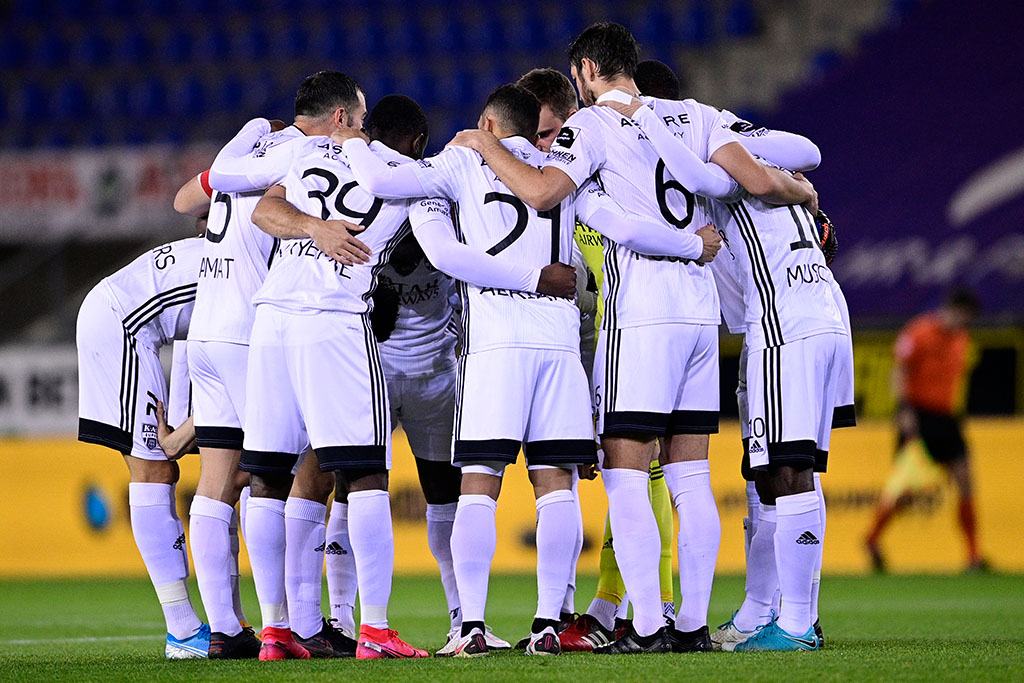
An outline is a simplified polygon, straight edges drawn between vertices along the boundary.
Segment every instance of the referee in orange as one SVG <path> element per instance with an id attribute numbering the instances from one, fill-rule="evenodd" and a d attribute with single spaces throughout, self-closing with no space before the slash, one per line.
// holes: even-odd
<path id="1" fill-rule="evenodd" d="M 939 309 L 913 318 L 901 331 L 894 346 L 894 387 L 899 403 L 897 423 L 899 433 L 898 452 L 915 439 L 920 439 L 928 456 L 945 470 L 955 483 L 959 494 L 959 523 L 967 542 L 969 570 L 985 569 L 985 563 L 979 551 L 967 447 L 962 434 L 961 421 L 967 379 L 971 368 L 969 326 L 977 314 L 979 302 L 970 291 L 958 289 L 952 291 Z M 880 538 L 889 521 L 909 500 L 905 474 L 897 467 L 878 505 L 872 527 L 866 542 L 875 570 L 884 572 L 885 562 L 880 547 Z"/>

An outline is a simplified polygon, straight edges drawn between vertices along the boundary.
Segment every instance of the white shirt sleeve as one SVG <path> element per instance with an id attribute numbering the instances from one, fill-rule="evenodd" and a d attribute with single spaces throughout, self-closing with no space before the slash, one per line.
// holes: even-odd
<path id="1" fill-rule="evenodd" d="M 739 189 L 738 183 L 723 169 L 716 164 L 706 163 L 697 156 L 686 144 L 672 133 L 657 114 L 646 105 L 642 105 L 633 115 L 664 162 L 671 175 L 690 191 L 705 197 L 722 198 L 734 195 Z"/>
<path id="2" fill-rule="evenodd" d="M 668 256 L 695 260 L 703 254 L 703 239 L 694 233 L 675 230 L 663 224 L 638 215 L 629 214 L 594 183 L 576 198 L 575 206 L 578 220 L 618 244 L 638 253 L 653 256 Z"/>
<path id="3" fill-rule="evenodd" d="M 414 203 L 410 212 L 410 220 L 414 234 L 430 263 L 436 268 L 459 280 L 478 286 L 517 291 L 535 292 L 540 278 L 540 269 L 527 268 L 510 260 L 497 258 L 458 241 L 452 221 L 450 202 L 446 199 L 432 198 Z"/>
<path id="4" fill-rule="evenodd" d="M 265 189 L 281 182 L 288 172 L 295 154 L 296 147 L 311 139 L 306 137 L 277 139 L 273 136 L 268 140 L 263 139 L 269 132 L 269 124 L 263 119 L 255 119 L 247 124 L 217 155 L 210 170 L 210 184 L 213 189 L 223 192 L 245 192 Z M 266 123 L 266 127 L 261 130 L 258 122 Z"/>
<path id="5" fill-rule="evenodd" d="M 721 113 L 722 124 L 732 133 L 733 139 L 739 142 L 754 155 L 762 158 L 777 166 L 794 171 L 809 171 L 821 164 L 821 153 L 817 146 L 806 137 L 792 133 L 755 126 L 724 109 Z"/>
<path id="6" fill-rule="evenodd" d="M 566 173 L 573 181 L 577 188 L 582 187 L 591 176 L 604 165 L 606 158 L 606 149 L 598 128 L 599 123 L 590 112 L 583 110 L 571 116 L 559 133 L 543 165 L 545 167 L 553 166 Z"/>

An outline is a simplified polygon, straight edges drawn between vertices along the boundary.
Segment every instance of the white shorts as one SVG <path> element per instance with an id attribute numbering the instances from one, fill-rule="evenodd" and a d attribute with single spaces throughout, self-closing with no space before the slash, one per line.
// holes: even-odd
<path id="1" fill-rule="evenodd" d="M 568 465 L 596 463 L 596 451 L 586 375 L 578 355 L 574 352 L 525 348 L 502 348 L 464 355 L 460 360 L 456 398 L 455 433 L 452 462 L 456 465 L 483 462 L 515 463 L 521 445 L 528 465 Z"/>
<path id="2" fill-rule="evenodd" d="M 79 372 L 79 440 L 106 446 L 126 455 L 148 460 L 167 460 L 158 442 L 156 408 L 157 400 L 167 405 L 167 385 L 157 347 L 139 343 L 134 336 L 127 333 L 119 315 L 101 287 L 87 294 L 79 312 L 76 335 Z"/>
<path id="3" fill-rule="evenodd" d="M 602 437 L 638 435 L 663 436 L 677 434 L 709 434 L 718 432 L 719 410 L 719 377 L 718 326 L 672 323 L 627 328 L 600 332 L 594 371 L 594 403 L 599 433 Z"/>
<path id="4" fill-rule="evenodd" d="M 832 428 L 852 427 L 856 426 L 854 360 L 852 338 L 847 336 L 837 353 L 838 372 L 836 405 L 833 415 Z"/>
<path id="5" fill-rule="evenodd" d="M 750 468 L 763 470 L 770 467 L 789 466 L 800 468 L 812 467 L 821 473 L 826 470 L 833 414 L 836 402 L 842 346 L 849 340 L 845 334 L 826 333 L 787 343 L 780 346 L 747 352 L 747 385 L 749 434 L 748 453 Z"/>
<path id="6" fill-rule="evenodd" d="M 401 422 L 413 454 L 416 458 L 437 462 L 450 462 L 455 406 L 456 369 L 433 375 L 409 378 L 388 378 L 388 392 L 392 430 Z"/>
<path id="7" fill-rule="evenodd" d="M 244 437 L 242 420 L 245 414 L 245 404 L 246 378 L 249 349 L 248 345 L 226 342 L 189 340 L 188 345 L 189 366 L 193 387 L 193 397 L 197 443 L 201 447 L 241 450 Z"/>
<path id="8" fill-rule="evenodd" d="M 309 443 L 316 452 L 322 471 L 355 468 L 390 468 L 390 421 L 386 386 L 377 346 L 367 318 L 349 314 L 322 312 L 312 315 L 291 314 L 263 304 L 257 307 L 249 348 L 244 443 L 240 468 L 258 474 L 289 472 Z"/>
<path id="9" fill-rule="evenodd" d="M 190 377 L 188 362 L 187 344 L 185 340 L 175 340 L 172 346 L 172 360 L 168 393 L 167 414 L 166 418 L 169 425 L 176 428 L 186 421 L 193 413 L 193 389 Z"/>

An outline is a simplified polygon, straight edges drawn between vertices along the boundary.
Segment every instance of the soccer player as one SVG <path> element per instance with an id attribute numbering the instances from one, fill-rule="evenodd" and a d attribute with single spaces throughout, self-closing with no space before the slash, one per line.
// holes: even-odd
<path id="1" fill-rule="evenodd" d="M 482 621 L 493 541 L 480 553 L 480 538 L 493 539 L 494 513 L 504 465 L 513 461 L 525 436 L 525 452 L 538 499 L 538 609 L 527 654 L 557 654 L 560 649 L 555 631 L 567 588 L 576 529 L 570 528 L 571 538 L 560 538 L 567 528 L 549 521 L 572 514 L 561 508 L 574 509 L 568 464 L 594 462 L 590 409 L 584 422 L 578 402 L 586 402 L 586 377 L 579 362 L 578 311 L 569 304 L 570 324 L 560 318 L 568 313 L 563 303 L 513 293 L 535 291 L 540 262 L 552 267 L 569 258 L 572 225 L 578 217 L 641 253 L 709 261 L 718 250 L 717 236 L 710 227 L 696 235 L 676 232 L 653 220 L 626 214 L 597 187 L 542 212 L 532 212 L 480 163 L 478 155 L 455 148 L 417 164 L 389 167 L 367 153 L 365 143 L 352 136 L 344 144 L 359 182 L 383 197 L 438 195 L 459 205 L 457 232 L 466 243 L 481 247 L 507 265 L 517 256 L 535 267 L 510 288 L 462 289 L 463 319 L 467 334 L 461 368 L 453 462 L 463 466 L 463 484 L 452 544 L 464 618 L 458 654 L 483 654 Z M 538 123 L 540 102 L 526 89 L 510 84 L 493 92 L 477 125 L 517 157 L 528 162 L 538 157 L 533 141 Z M 480 282 L 461 268 L 456 256 L 460 242 L 448 237 L 447 248 L 430 249 L 425 228 L 418 227 L 415 234 L 433 264 L 463 281 Z M 434 227 L 431 234 L 445 235 L 446 202 L 438 200 L 417 206 L 412 217 Z M 575 272 L 565 265 L 571 276 L 565 295 L 574 294 Z M 521 368 L 494 378 L 493 367 Z M 505 397 L 501 409 L 491 404 L 499 397 Z"/>
<path id="2" fill-rule="evenodd" d="M 288 240 L 277 247 L 274 267 L 254 297 L 256 312 L 250 346 L 246 406 L 246 430 L 241 467 L 252 474 L 252 501 L 279 509 L 291 483 L 290 471 L 307 440 L 316 452 L 321 469 L 339 471 L 348 492 L 348 530 L 356 568 L 362 616 L 356 658 L 425 657 L 427 652 L 407 645 L 388 624 L 387 607 L 390 596 L 394 550 L 387 477 L 390 460 L 390 420 L 384 375 L 368 316 L 370 297 L 381 268 L 408 230 L 408 202 L 385 201 L 370 195 L 353 178 L 343 151 L 327 138 L 314 136 L 287 143 L 292 145 L 283 181 L 270 189 L 254 210 L 253 221 L 268 232 L 313 221 L 347 216 L 359 221 L 361 255 L 351 266 L 334 260 L 308 240 Z M 351 78 L 338 74 L 347 84 L 345 97 L 331 98 L 324 111 L 333 128 L 361 127 L 366 113 L 364 93 Z M 265 544 L 264 550 L 280 553 L 280 538 L 255 539 L 250 531 L 248 545 Z M 399 162 L 407 159 L 379 144 L 374 153 Z"/>
<path id="3" fill-rule="evenodd" d="M 717 293 L 709 270 L 692 260 L 646 258 L 619 244 L 609 244 L 604 289 L 606 310 L 595 370 L 599 411 L 598 427 L 605 456 L 604 478 L 617 557 L 635 613 L 629 632 L 610 645 L 596 650 L 605 653 L 687 651 L 710 649 L 706 621 L 720 532 L 707 461 L 708 434 L 717 431 L 718 400 L 717 327 L 720 318 Z M 599 173 L 602 188 L 627 210 L 685 233 L 691 224 L 705 225 L 705 211 L 690 192 L 707 188 L 686 187 L 666 175 L 665 164 L 635 124 L 610 109 L 588 106 L 607 99 L 627 99 L 638 92 L 633 79 L 638 49 L 633 36 L 621 25 L 601 22 L 586 29 L 570 46 L 570 65 L 585 108 L 573 115 L 562 129 L 543 168 L 537 169 L 517 159 L 492 136 L 480 131 L 463 131 L 452 142 L 474 148 L 511 191 L 536 210 L 548 210 Z M 649 99 L 657 114 L 670 120 L 701 161 L 713 160 L 729 174 L 706 173 L 709 187 L 729 189 L 734 179 L 753 195 L 778 203 L 801 203 L 815 197 L 811 185 L 757 163 L 743 147 L 722 131 L 717 111 L 698 103 Z M 682 523 L 680 543 L 683 601 L 671 633 L 664 626 L 658 572 L 660 537 L 647 492 L 654 439 L 664 436 L 669 440 L 662 466 Z"/>
<path id="4" fill-rule="evenodd" d="M 610 642 L 617 631 L 625 629 L 624 620 L 616 621 L 616 614 L 626 614 L 628 606 L 613 547 L 610 524 L 606 523 L 602 547 L 597 591 L 586 612 L 578 616 L 574 616 L 575 572 L 568 588 L 562 610 L 559 638 L 564 651 L 587 651 Z M 604 302 L 599 293 L 603 282 L 604 243 L 599 232 L 577 222 L 574 237 L 580 263 L 576 266 L 579 274 L 577 303 L 581 305 L 581 357 L 593 389 L 592 375 L 597 334 L 603 314 Z M 567 119 L 578 110 L 577 95 L 571 81 L 559 71 L 549 68 L 537 68 L 523 75 L 516 83 L 532 92 L 541 103 L 537 146 L 541 151 L 549 152 L 552 144 Z M 672 569 L 672 536 L 674 529 L 671 500 L 660 465 L 656 461 L 651 464 L 650 493 L 661 540 L 659 575 L 663 611 L 668 619 L 674 619 L 674 603 Z M 575 556 L 577 560 L 582 549 L 582 517 L 581 515 Z M 573 492 L 578 506 L 578 479 L 574 478 Z M 585 287 L 592 281 L 597 295 L 591 294 Z M 589 311 L 582 301 L 593 301 Z"/>
<path id="5" fill-rule="evenodd" d="M 722 642 L 723 649 L 741 651 L 770 650 L 815 650 L 821 648 L 811 617 L 813 574 L 820 567 L 822 530 L 821 503 L 814 482 L 814 470 L 825 471 L 841 366 L 847 357 L 850 339 L 832 292 L 831 277 L 818 244 L 813 216 L 801 206 L 771 206 L 746 194 L 733 203 L 710 202 L 716 223 L 733 258 L 722 260 L 715 268 L 716 277 L 732 286 L 722 288 L 723 310 L 744 312 L 747 407 L 750 439 L 747 450 L 750 467 L 760 472 L 758 492 L 763 506 L 778 505 L 775 529 L 763 515 L 751 542 L 748 559 L 765 543 L 772 543 L 782 600 L 778 619 L 760 627 L 741 642 Z M 623 115 L 636 116 L 662 157 L 675 159 L 684 149 L 663 121 L 642 112 L 645 107 L 617 108 Z M 746 127 L 727 120 L 723 124 L 740 131 Z M 726 298 L 742 293 L 742 298 L 725 304 Z"/>
<path id="6" fill-rule="evenodd" d="M 194 378 L 197 430 L 203 465 L 191 512 L 194 555 L 199 586 L 211 624 L 211 658 L 256 658 L 262 646 L 251 629 L 247 629 L 233 607 L 229 567 L 237 566 L 237 538 L 231 536 L 235 504 L 250 475 L 238 469 L 242 446 L 249 341 L 254 313 L 252 297 L 267 275 L 279 237 L 306 237 L 306 233 L 269 235 L 251 223 L 252 212 L 263 193 L 261 188 L 232 192 L 214 192 L 210 178 L 219 186 L 234 179 L 234 165 L 254 166 L 244 158 L 255 148 L 265 156 L 288 140 L 330 132 L 332 123 L 323 115 L 324 103 L 344 92 L 344 82 L 328 71 L 307 77 L 297 88 L 293 126 L 254 118 L 222 150 L 212 168 L 183 186 L 176 200 L 176 208 L 185 213 L 209 212 L 209 228 L 199 279 L 196 313 L 189 335 L 191 373 Z M 322 569 L 326 514 L 325 502 L 334 486 L 334 476 L 319 471 L 312 462 L 301 468 L 285 505 L 284 518 L 288 539 L 285 561 L 292 570 L 284 574 L 290 625 L 298 642 L 315 657 L 355 656 L 355 639 L 331 626 L 322 617 L 319 598 Z M 283 624 L 264 620 L 264 626 L 283 628 Z"/>
<path id="7" fill-rule="evenodd" d="M 979 550 L 967 445 L 963 437 L 961 424 L 966 385 L 973 360 L 968 327 L 977 315 L 978 303 L 974 295 L 964 288 L 951 291 L 939 310 L 915 317 L 900 332 L 894 346 L 895 361 L 893 383 L 898 401 L 897 423 L 899 434 L 897 451 L 906 451 L 911 442 L 920 439 L 929 458 L 943 469 L 954 482 L 959 494 L 959 524 L 967 542 L 967 566 L 969 570 L 985 569 L 986 564 Z M 887 524 L 906 505 L 908 489 L 907 455 L 897 459 L 891 480 L 879 502 L 866 544 L 876 571 L 882 571 L 886 568 L 879 541 Z"/>
<path id="8" fill-rule="evenodd" d="M 112 448 L 122 454 L 130 474 L 129 505 L 133 535 L 164 612 L 167 630 L 165 655 L 168 659 L 207 658 L 211 630 L 199 619 L 191 603 L 186 581 L 189 573 L 186 540 L 181 520 L 177 516 L 174 492 L 180 474 L 176 460 L 186 452 L 190 439 L 177 441 L 181 451 L 165 452 L 159 445 L 157 415 L 167 401 L 167 388 L 158 348 L 186 336 L 196 294 L 196 284 L 203 244 L 199 238 L 188 238 L 156 247 L 101 281 L 87 294 L 78 315 L 76 336 L 79 371 L 79 440 Z"/>

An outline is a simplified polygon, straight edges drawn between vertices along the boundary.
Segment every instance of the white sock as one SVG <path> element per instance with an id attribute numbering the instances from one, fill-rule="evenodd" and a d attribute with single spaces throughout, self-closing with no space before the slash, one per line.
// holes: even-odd
<path id="1" fill-rule="evenodd" d="M 352 552 L 348 528 L 348 505 L 335 500 L 332 504 L 326 530 L 326 570 L 331 613 L 332 618 L 337 620 L 337 627 L 349 636 L 354 638 L 356 631 L 354 615 L 355 603 L 358 586 L 354 556 Z"/>
<path id="2" fill-rule="evenodd" d="M 167 484 L 134 482 L 129 484 L 129 500 L 131 524 L 134 538 L 163 609 L 168 633 L 179 639 L 184 639 L 196 633 L 201 623 L 190 601 L 186 580 L 188 576 L 187 555 L 182 555 L 185 548 L 185 539 L 180 520 L 173 514 L 174 506 L 173 486 Z"/>
<path id="3" fill-rule="evenodd" d="M 271 498 L 251 496 L 247 504 L 245 537 L 262 618 L 262 627 L 289 628 L 285 581 L 285 541 L 286 535 L 285 512 L 285 501 Z"/>
<path id="4" fill-rule="evenodd" d="M 239 528 L 239 516 L 232 507 L 232 518 L 228 528 L 229 536 L 229 544 L 231 555 L 231 583 L 233 610 L 240 624 L 247 622 L 240 596 L 240 579 L 239 556 L 240 547 Z"/>
<path id="5" fill-rule="evenodd" d="M 613 630 L 618 605 L 607 600 L 595 597 L 588 608 L 586 613 L 595 618 L 606 630 Z"/>
<path id="6" fill-rule="evenodd" d="M 374 489 L 349 493 L 349 534 L 356 566 L 362 624 L 381 629 L 388 627 L 387 610 L 391 592 L 394 563 L 394 540 L 389 495 L 387 491 Z"/>
<path id="7" fill-rule="evenodd" d="M 243 541 L 246 531 L 246 518 L 248 501 L 251 495 L 251 486 L 245 486 L 240 493 L 238 508 L 238 520 L 239 524 L 238 528 L 243 535 Z"/>
<path id="8" fill-rule="evenodd" d="M 629 618 L 630 599 L 629 599 L 628 593 L 623 595 L 622 599 L 616 607 L 615 614 L 615 618 L 624 620 Z"/>
<path id="9" fill-rule="evenodd" d="M 812 579 L 811 604 L 810 608 L 812 625 L 819 620 L 818 607 L 821 573 L 823 561 L 823 548 L 826 531 L 826 508 L 824 496 L 819 473 L 814 473 L 815 492 L 819 500 L 819 513 L 821 525 L 821 532 L 819 550 Z"/>
<path id="10" fill-rule="evenodd" d="M 676 629 L 689 633 L 706 625 L 715 569 L 721 537 L 721 524 L 716 504 L 711 490 L 709 461 L 705 460 L 662 464 L 666 480 L 678 513 L 680 528 L 678 536 L 681 600 L 676 620 Z"/>
<path id="11" fill-rule="evenodd" d="M 579 478 L 578 471 L 574 468 L 573 475 L 572 493 L 574 508 L 574 516 L 577 523 L 577 532 L 573 552 L 570 577 L 561 609 L 561 613 L 575 614 L 575 605 L 574 600 L 577 580 L 576 576 L 578 563 L 583 548 L 584 534 L 582 512 L 578 488 Z"/>
<path id="12" fill-rule="evenodd" d="M 771 604 L 778 587 L 778 574 L 776 569 L 774 539 L 777 522 L 776 507 L 761 505 L 757 527 L 757 532 L 752 540 L 747 558 L 746 572 L 746 596 L 742 605 L 734 617 L 734 623 L 739 630 L 752 631 L 758 626 L 768 623 L 771 617 Z"/>
<path id="13" fill-rule="evenodd" d="M 775 537 L 775 551 L 780 587 L 783 598 L 778 625 L 790 635 L 801 636 L 811 627 L 810 613 L 811 586 L 814 567 L 820 552 L 821 526 L 818 495 L 813 491 L 777 498 L 777 525 Z"/>
<path id="14" fill-rule="evenodd" d="M 428 546 L 438 565 L 450 617 L 450 627 L 454 629 L 461 625 L 462 619 L 457 584 L 453 564 L 451 546 L 452 531 L 458 505 L 458 502 L 446 504 L 427 504 L 426 514 Z"/>
<path id="15" fill-rule="evenodd" d="M 191 543 L 199 589 L 211 631 L 233 636 L 238 634 L 242 628 L 235 611 L 232 581 L 233 565 L 230 530 L 231 521 L 235 514 L 234 508 L 221 501 L 197 495 L 193 499 L 190 511 L 190 523 Z"/>
<path id="16" fill-rule="evenodd" d="M 744 527 L 745 555 L 749 552 L 750 544 L 756 532 L 759 516 L 759 507 L 760 499 L 754 482 L 746 482 L 746 486 L 745 490 L 747 505 L 747 517 L 743 519 Z"/>
<path id="17" fill-rule="evenodd" d="M 463 494 L 459 499 L 452 533 L 451 544 L 454 571 L 458 588 L 463 621 L 484 621 L 490 568 L 496 547 L 496 501 L 485 495 Z"/>
<path id="18" fill-rule="evenodd" d="M 571 490 L 557 490 L 542 496 L 536 500 L 537 516 L 537 528 L 536 532 L 538 603 L 536 618 L 558 620 L 565 597 L 566 588 L 569 583 L 574 555 L 576 537 L 578 533 L 576 525 L 572 523 L 576 508 Z"/>
<path id="19" fill-rule="evenodd" d="M 626 588 L 633 604 L 635 631 L 641 636 L 651 635 L 665 625 L 662 613 L 659 569 L 661 546 L 660 534 L 649 496 L 649 472 L 616 468 L 604 470 L 602 474 L 609 502 L 609 516 L 616 559 Z"/>
<path id="20" fill-rule="evenodd" d="M 286 541 L 285 550 L 285 580 L 289 619 L 293 633 L 302 638 L 310 638 L 321 631 L 323 623 L 321 607 L 322 583 L 325 544 L 326 506 L 318 502 L 296 497 L 288 497 L 285 507 Z"/>

